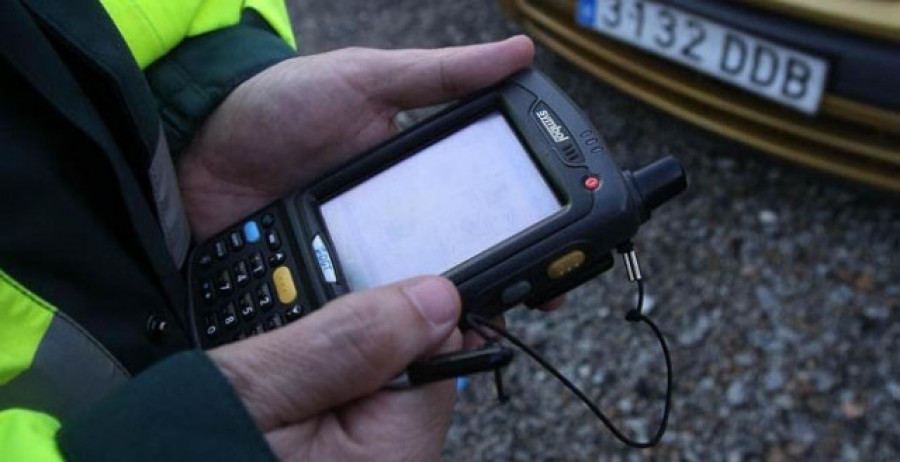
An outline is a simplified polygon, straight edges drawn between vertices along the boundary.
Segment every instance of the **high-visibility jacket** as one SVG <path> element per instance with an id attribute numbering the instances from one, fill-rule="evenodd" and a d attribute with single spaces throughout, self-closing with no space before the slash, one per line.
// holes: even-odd
<path id="1" fill-rule="evenodd" d="M 226 381 L 203 353 L 192 350 L 185 328 L 185 280 L 180 268 L 190 240 L 174 177 L 173 161 L 205 118 L 237 85 L 269 66 L 296 54 L 290 24 L 283 0 L 0 0 L 0 461 L 111 460 L 274 460 L 269 448 Z"/>

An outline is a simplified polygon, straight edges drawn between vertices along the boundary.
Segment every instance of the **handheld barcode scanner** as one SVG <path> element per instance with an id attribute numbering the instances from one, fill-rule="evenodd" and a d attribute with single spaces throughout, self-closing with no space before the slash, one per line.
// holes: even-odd
<path id="1" fill-rule="evenodd" d="M 268 331 L 300 318 L 345 293 L 372 288 L 422 274 L 443 274 L 455 283 L 460 292 L 465 313 L 488 319 L 518 304 L 539 305 L 587 281 L 613 265 L 612 251 L 632 238 L 653 209 L 680 192 L 687 186 L 684 173 L 678 161 L 667 157 L 635 172 L 622 171 L 613 161 L 597 131 L 561 90 L 536 70 L 527 70 L 405 131 L 305 189 L 298 191 L 255 213 L 194 249 L 189 264 L 191 295 L 190 316 L 199 346 L 208 348 Z M 475 358 L 473 363 L 497 364 Z"/>

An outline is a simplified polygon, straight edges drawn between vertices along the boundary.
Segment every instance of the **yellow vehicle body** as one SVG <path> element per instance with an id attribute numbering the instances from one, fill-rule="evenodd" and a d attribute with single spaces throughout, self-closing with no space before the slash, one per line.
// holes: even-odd
<path id="1" fill-rule="evenodd" d="M 810 116 L 761 98 L 753 94 L 579 25 L 575 18 L 576 0 L 499 0 L 504 9 L 536 39 L 589 73 L 627 93 L 678 117 L 786 160 L 887 191 L 900 192 L 900 112 L 897 108 L 859 101 L 836 94 L 826 88 L 817 114 Z M 745 0 L 742 4 L 774 15 L 785 16 L 894 45 L 900 49 L 900 1 L 886 0 Z"/>

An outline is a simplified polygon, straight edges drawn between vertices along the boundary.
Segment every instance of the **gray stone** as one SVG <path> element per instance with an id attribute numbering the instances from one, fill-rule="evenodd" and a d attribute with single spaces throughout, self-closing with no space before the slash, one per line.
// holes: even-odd
<path id="1" fill-rule="evenodd" d="M 900 401 L 900 383 L 893 381 L 886 384 L 885 388 L 888 394 L 892 399 L 896 401 Z"/>
<path id="2" fill-rule="evenodd" d="M 811 375 L 817 391 L 824 392 L 831 390 L 837 383 L 837 379 L 829 371 L 822 369 L 816 369 Z"/>
<path id="3" fill-rule="evenodd" d="M 841 461 L 854 462 L 860 460 L 860 454 L 859 449 L 850 443 L 845 443 L 841 445 Z"/>
<path id="4" fill-rule="evenodd" d="M 775 313 L 780 307 L 780 303 L 770 289 L 764 286 L 756 286 L 755 291 L 756 299 L 762 309 L 767 313 Z"/>
<path id="5" fill-rule="evenodd" d="M 795 406 L 795 400 L 790 395 L 784 394 L 778 394 L 772 402 L 779 408 L 783 410 L 792 410 Z"/>
<path id="6" fill-rule="evenodd" d="M 734 360 L 735 364 L 742 367 L 747 367 L 752 366 L 755 362 L 755 355 L 750 352 L 743 352 L 735 355 Z"/>
<path id="7" fill-rule="evenodd" d="M 678 342 L 682 345 L 688 346 L 696 344 L 702 341 L 711 328 L 712 326 L 710 318 L 706 314 L 702 314 L 697 317 L 693 324 L 687 329 L 679 334 L 678 335 Z"/>
<path id="8" fill-rule="evenodd" d="M 766 391 L 775 391 L 779 390 L 783 387 L 784 383 L 784 379 L 783 374 L 778 370 L 774 369 L 768 371 L 765 375 L 763 379 L 764 387 Z"/>
<path id="9" fill-rule="evenodd" d="M 651 314 L 656 306 L 656 297 L 648 293 L 645 293 L 643 304 L 643 310 L 642 310 L 644 314 Z"/>
<path id="10" fill-rule="evenodd" d="M 774 211 L 767 209 L 763 209 L 765 210 L 760 211 L 758 215 L 758 219 L 763 225 L 770 226 L 777 224 L 778 220 L 778 215 Z"/>
<path id="11" fill-rule="evenodd" d="M 868 319 L 876 321 L 880 321 L 887 320 L 890 316 L 890 310 L 887 306 L 881 305 L 871 305 L 864 307 L 862 312 L 864 317 Z"/>
<path id="12" fill-rule="evenodd" d="M 726 393 L 726 399 L 731 406 L 738 406 L 746 403 L 748 396 L 747 387 L 743 380 L 738 379 L 732 382 L 729 386 Z"/>

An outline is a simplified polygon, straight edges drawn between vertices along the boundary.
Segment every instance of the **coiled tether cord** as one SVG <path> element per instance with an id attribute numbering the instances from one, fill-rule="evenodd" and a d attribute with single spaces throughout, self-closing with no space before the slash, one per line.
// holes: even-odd
<path id="1" fill-rule="evenodd" d="M 538 363 L 556 378 L 567 388 L 578 397 L 609 430 L 620 441 L 633 448 L 649 448 L 658 444 L 666 431 L 671 405 L 672 383 L 672 365 L 668 347 L 661 330 L 643 313 L 644 287 L 633 248 L 630 243 L 619 249 L 625 259 L 630 279 L 637 284 L 638 296 L 636 307 L 626 314 L 625 319 L 633 323 L 642 322 L 649 326 L 659 341 L 666 362 L 667 378 L 664 409 L 658 429 L 653 437 L 643 442 L 634 440 L 623 433 L 582 390 L 533 349 L 505 329 L 494 324 L 482 317 L 472 314 L 466 315 L 466 321 L 473 330 L 488 342 L 493 342 L 497 339 L 484 330 L 488 329 L 514 345 Z M 505 402 L 508 398 L 504 391 L 500 369 L 495 369 L 495 382 L 499 399 Z"/>

